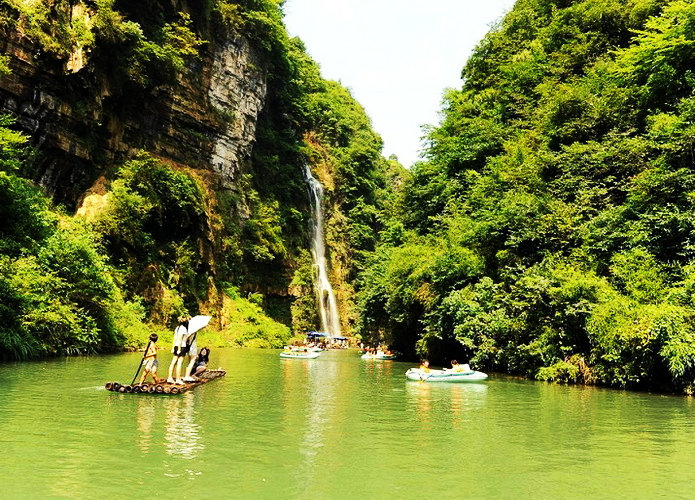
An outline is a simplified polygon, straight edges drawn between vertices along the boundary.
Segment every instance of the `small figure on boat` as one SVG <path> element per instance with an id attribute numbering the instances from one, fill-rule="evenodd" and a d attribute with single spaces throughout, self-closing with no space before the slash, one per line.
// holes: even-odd
<path id="1" fill-rule="evenodd" d="M 198 354 L 195 359 L 195 363 L 191 371 L 191 377 L 196 377 L 202 374 L 207 368 L 209 362 L 209 358 L 210 350 L 208 347 L 203 347 Z"/>
<path id="2" fill-rule="evenodd" d="M 172 351 L 173 357 L 168 372 L 167 383 L 182 385 L 185 384 L 181 378 L 181 368 L 184 358 L 188 351 L 186 344 L 188 336 L 188 328 L 190 317 L 179 317 L 179 323 L 174 332 Z M 174 380 L 174 369 L 176 372 L 176 377 Z"/>
<path id="3" fill-rule="evenodd" d="M 464 370 L 464 366 L 469 366 L 467 365 L 460 365 L 457 360 L 452 360 L 451 362 L 451 366 L 450 371 L 458 373 L 460 372 L 467 371 L 471 371 L 469 370 Z"/>
<path id="4" fill-rule="evenodd" d="M 362 359 L 377 360 L 391 360 L 396 359 L 396 355 L 387 347 L 377 347 L 379 348 L 366 347 L 361 357 Z"/>
<path id="5" fill-rule="evenodd" d="M 430 371 L 429 365 L 429 361 L 426 359 L 425 359 L 421 361 L 420 368 L 424 373 L 429 373 Z"/>
<path id="6" fill-rule="evenodd" d="M 316 348 L 309 348 L 305 346 L 285 346 L 284 350 L 280 354 L 281 358 L 308 359 L 313 359 L 318 357 L 321 353 L 320 349 L 316 350 Z"/>
<path id="7" fill-rule="evenodd" d="M 154 383 L 160 383 L 161 379 L 157 378 L 157 369 L 159 365 L 157 358 L 157 348 L 156 343 L 158 340 L 158 334 L 151 334 L 149 338 L 150 342 L 144 354 L 143 372 L 140 381 L 140 386 L 146 381 L 147 377 L 151 375 Z"/>
<path id="8" fill-rule="evenodd" d="M 198 331 L 207 326 L 211 320 L 211 316 L 200 315 L 193 317 L 179 317 L 179 323 L 175 329 L 172 350 L 173 357 L 168 372 L 166 383 L 155 375 L 158 363 L 156 359 L 156 345 L 151 345 L 159 339 L 156 335 L 151 335 L 150 340 L 133 380 L 129 385 L 122 385 L 117 382 L 109 382 L 104 385 L 107 390 L 121 393 L 178 394 L 226 374 L 221 368 L 217 370 L 207 370 L 210 350 L 206 347 L 199 357 L 195 343 Z M 191 358 L 185 378 L 181 378 L 182 361 L 187 354 Z M 144 363 L 146 371 L 139 385 L 134 383 Z M 151 373 L 156 383 L 152 385 L 142 383 L 146 378 L 146 373 Z M 205 377 L 195 379 L 191 374 L 201 374 L 206 371 Z"/>

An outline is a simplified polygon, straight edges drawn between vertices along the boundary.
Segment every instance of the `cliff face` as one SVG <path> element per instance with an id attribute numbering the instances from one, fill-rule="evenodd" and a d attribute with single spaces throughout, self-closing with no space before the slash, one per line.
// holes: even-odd
<path id="1" fill-rule="evenodd" d="M 264 74 L 259 71 L 259 62 L 253 53 L 247 41 L 240 39 L 228 41 L 217 47 L 212 59 L 210 81 L 207 94 L 210 105 L 223 119 L 221 125 L 214 138 L 214 145 L 209 162 L 214 170 L 220 175 L 226 184 L 234 185 L 234 181 L 249 162 L 255 137 L 257 120 L 264 105 L 267 92 L 267 82 Z"/>
<path id="2" fill-rule="evenodd" d="M 255 138 L 257 120 L 266 100 L 267 85 L 261 62 L 247 41 L 241 38 L 228 38 L 218 43 L 209 43 L 201 53 L 201 57 L 191 63 L 175 85 L 150 89 L 137 98 L 120 95 L 122 90 L 108 76 L 108 72 L 91 61 L 88 54 L 74 54 L 64 65 L 46 58 L 35 45 L 25 39 L 14 38 L 3 40 L 3 52 L 11 57 L 12 74 L 0 79 L 0 113 L 12 114 L 38 151 L 27 172 L 60 203 L 75 207 L 88 187 L 111 166 L 121 163 L 140 150 L 146 150 L 162 158 L 186 166 L 214 172 L 225 187 L 234 189 L 239 175 L 247 171 Z M 79 66 L 73 62 L 77 59 L 83 62 Z"/>

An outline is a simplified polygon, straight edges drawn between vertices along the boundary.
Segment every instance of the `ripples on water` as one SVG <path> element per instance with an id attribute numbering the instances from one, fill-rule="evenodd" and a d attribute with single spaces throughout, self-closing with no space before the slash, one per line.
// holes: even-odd
<path id="1" fill-rule="evenodd" d="M 216 350 L 212 361 L 230 370 L 226 377 L 179 396 L 141 396 L 110 393 L 102 389 L 105 380 L 129 380 L 140 358 L 135 354 L 0 365 L 0 414 L 3 424 L 3 460 L 6 497 L 122 497 L 137 494 L 173 495 L 178 498 L 242 497 L 375 498 L 443 495 L 474 498 L 687 497 L 695 483 L 694 405 L 692 399 L 579 387 L 558 386 L 493 376 L 483 384 L 433 384 L 405 381 L 406 363 L 360 360 L 356 352 L 326 353 L 316 360 L 281 360 L 275 350 Z"/>

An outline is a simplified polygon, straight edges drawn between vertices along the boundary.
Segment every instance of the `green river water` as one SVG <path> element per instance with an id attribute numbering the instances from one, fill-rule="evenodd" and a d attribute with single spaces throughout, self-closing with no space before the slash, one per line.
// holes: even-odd
<path id="1" fill-rule="evenodd" d="M 2 498 L 316 498 L 408 498 L 423 497 L 476 498 L 695 498 L 695 400 L 689 398 L 545 384 L 494 376 L 480 384 L 433 384 L 405 381 L 404 372 L 412 364 L 361 360 L 357 351 L 329 352 L 314 360 L 283 360 L 273 350 L 213 349 L 210 366 L 228 369 L 227 376 L 175 397 L 109 393 L 102 386 L 108 380 L 130 381 L 142 355 L 137 353 L 0 365 L 0 420 L 2 424 Z M 169 354 L 159 354 L 164 368 L 168 367 Z"/>

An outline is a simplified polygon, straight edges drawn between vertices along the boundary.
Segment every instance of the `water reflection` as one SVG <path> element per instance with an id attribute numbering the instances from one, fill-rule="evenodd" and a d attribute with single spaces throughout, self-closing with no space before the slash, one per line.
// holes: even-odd
<path id="1" fill-rule="evenodd" d="M 409 410 L 419 422 L 431 422 L 437 420 L 451 420 L 451 424 L 458 425 L 470 419 L 471 413 L 484 405 L 488 388 L 486 384 L 471 383 L 467 384 L 410 382 L 406 382 L 406 392 Z"/>
<path id="2" fill-rule="evenodd" d="M 325 427 L 329 424 L 334 406 L 335 391 L 339 382 L 337 377 L 338 367 L 337 363 L 315 363 L 310 365 L 308 421 L 305 427 L 304 448 L 307 452 L 308 461 L 307 466 L 315 465 L 311 459 L 316 453 L 311 451 L 324 446 Z"/>
<path id="3" fill-rule="evenodd" d="M 363 364 L 365 374 L 370 376 L 387 377 L 393 377 L 394 364 L 388 361 L 372 360 L 365 360 Z"/>
<path id="4" fill-rule="evenodd" d="M 306 495 L 303 485 L 318 481 L 322 473 L 322 466 L 321 455 L 326 447 L 332 448 L 330 445 L 333 438 L 330 433 L 336 419 L 337 391 L 342 390 L 340 378 L 340 364 L 330 359 L 332 353 L 324 353 L 322 360 L 286 360 L 282 362 L 284 417 L 288 427 L 297 434 L 297 449 L 302 459 L 301 467 L 297 468 L 297 477 L 300 491 Z"/>
<path id="5" fill-rule="evenodd" d="M 175 397 L 169 398 L 168 405 L 166 409 L 166 433 L 165 440 L 167 452 L 172 455 L 181 457 L 187 459 L 194 459 L 200 451 L 205 448 L 200 435 L 200 426 L 195 422 L 194 395 L 192 392 L 186 392 L 180 397 Z"/>
<path id="6" fill-rule="evenodd" d="M 156 411 L 154 398 L 148 397 L 138 397 L 136 414 L 137 426 L 139 433 L 139 439 L 138 444 L 142 453 L 148 453 L 151 451 L 152 441 L 152 431 L 155 420 L 155 415 Z"/>
<path id="7" fill-rule="evenodd" d="M 367 363 L 354 353 L 329 352 L 307 362 L 277 359 L 277 351 L 225 350 L 224 366 L 235 366 L 225 379 L 182 396 L 139 396 L 77 389 L 130 372 L 136 357 L 130 354 L 96 358 L 86 365 L 59 360 L 0 368 L 0 384 L 8 382 L 8 391 L 0 391 L 0 404 L 5 450 L 3 498 L 122 498 L 152 492 L 162 497 L 243 498 L 406 498 L 419 491 L 431 496 L 464 496 L 472 498 L 566 498 L 576 491 L 589 498 L 685 498 L 692 489 L 695 458 L 695 399 L 538 383 L 497 376 L 482 384 L 411 383 L 404 379 L 407 363 Z"/>

